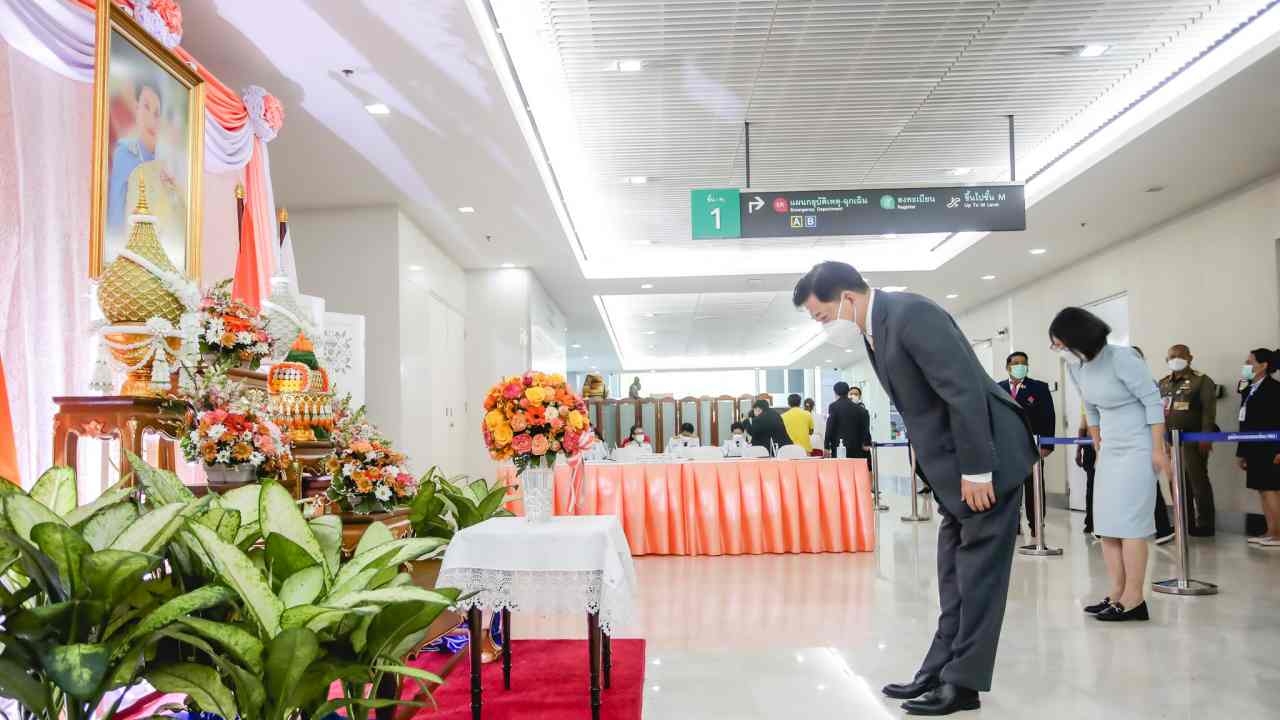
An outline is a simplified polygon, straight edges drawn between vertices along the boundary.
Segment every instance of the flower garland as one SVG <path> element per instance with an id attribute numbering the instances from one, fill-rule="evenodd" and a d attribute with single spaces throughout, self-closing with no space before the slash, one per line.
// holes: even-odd
<path id="1" fill-rule="evenodd" d="M 250 124 L 256 136 L 266 142 L 273 140 L 283 125 L 285 115 L 283 107 L 279 100 L 259 86 L 253 85 L 245 89 L 242 94 L 242 98 L 247 110 Z"/>
<path id="2" fill-rule="evenodd" d="M 133 0 L 133 17 L 143 28 L 169 50 L 180 45 L 183 33 L 181 8 L 175 0 Z"/>

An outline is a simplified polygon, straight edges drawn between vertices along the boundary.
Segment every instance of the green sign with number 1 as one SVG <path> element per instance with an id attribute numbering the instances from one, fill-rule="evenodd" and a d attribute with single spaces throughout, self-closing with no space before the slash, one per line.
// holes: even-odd
<path id="1" fill-rule="evenodd" d="M 739 203 L 739 188 L 724 188 L 722 189 L 696 189 L 691 191 L 691 218 L 693 239 L 738 238 L 741 233 L 741 217 Z"/>

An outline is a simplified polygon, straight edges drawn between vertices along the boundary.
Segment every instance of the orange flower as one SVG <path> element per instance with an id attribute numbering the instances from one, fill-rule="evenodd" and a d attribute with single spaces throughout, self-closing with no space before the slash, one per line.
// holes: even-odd
<path id="1" fill-rule="evenodd" d="M 240 442 L 234 445 L 231 450 L 231 455 L 232 459 L 241 462 L 249 460 L 249 459 L 253 452 L 252 448 L 248 443 Z"/>
<path id="2" fill-rule="evenodd" d="M 524 413 L 516 413 L 511 419 L 510 426 L 513 431 L 518 432 L 525 430 L 528 426 L 528 422 Z"/>

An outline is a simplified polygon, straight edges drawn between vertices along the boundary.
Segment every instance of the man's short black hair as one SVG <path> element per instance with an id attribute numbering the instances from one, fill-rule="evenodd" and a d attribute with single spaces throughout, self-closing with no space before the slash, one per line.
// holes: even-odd
<path id="1" fill-rule="evenodd" d="M 801 396 L 798 394 L 793 393 L 788 396 L 788 407 L 799 407 L 802 401 Z"/>
<path id="2" fill-rule="evenodd" d="M 850 391 L 850 385 L 844 381 L 840 381 L 834 384 L 833 390 L 838 397 L 846 397 Z"/>
<path id="3" fill-rule="evenodd" d="M 1111 330 L 1110 326 L 1100 318 L 1087 310 L 1076 307 L 1067 307 L 1058 313 L 1050 325 L 1049 332 L 1051 340 L 1055 338 L 1069 349 L 1078 352 L 1088 360 L 1094 359 L 1105 346 Z"/>
<path id="4" fill-rule="evenodd" d="M 685 423 L 681 424 L 680 431 L 682 433 L 693 433 L 695 429 L 692 423 Z"/>
<path id="5" fill-rule="evenodd" d="M 852 266 L 846 263 L 835 261 L 827 261 L 816 265 L 797 282 L 793 291 L 793 304 L 797 307 L 802 306 L 811 295 L 823 302 L 832 302 L 844 291 L 869 292 L 869 286 L 859 272 Z"/>
<path id="6" fill-rule="evenodd" d="M 771 408 L 771 405 L 769 401 L 762 398 L 755 401 L 752 408 L 763 410 L 767 410 Z"/>
<path id="7" fill-rule="evenodd" d="M 1026 352 L 1020 351 L 1014 351 L 1008 355 L 1006 362 L 1006 366 L 1012 363 L 1015 358 L 1020 357 L 1023 359 L 1024 363 L 1029 362 L 1029 357 Z"/>
<path id="8" fill-rule="evenodd" d="M 731 432 L 737 430 L 741 430 L 745 432 L 745 427 L 743 423 L 739 422 L 733 422 L 730 427 Z"/>

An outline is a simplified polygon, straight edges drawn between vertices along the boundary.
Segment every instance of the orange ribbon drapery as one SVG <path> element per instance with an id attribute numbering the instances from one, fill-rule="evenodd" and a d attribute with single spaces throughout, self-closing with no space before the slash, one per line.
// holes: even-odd
<path id="1" fill-rule="evenodd" d="M 20 484 L 14 428 L 7 392 L 3 363 L 0 358 L 0 478 L 6 479 L 15 484 Z"/>

